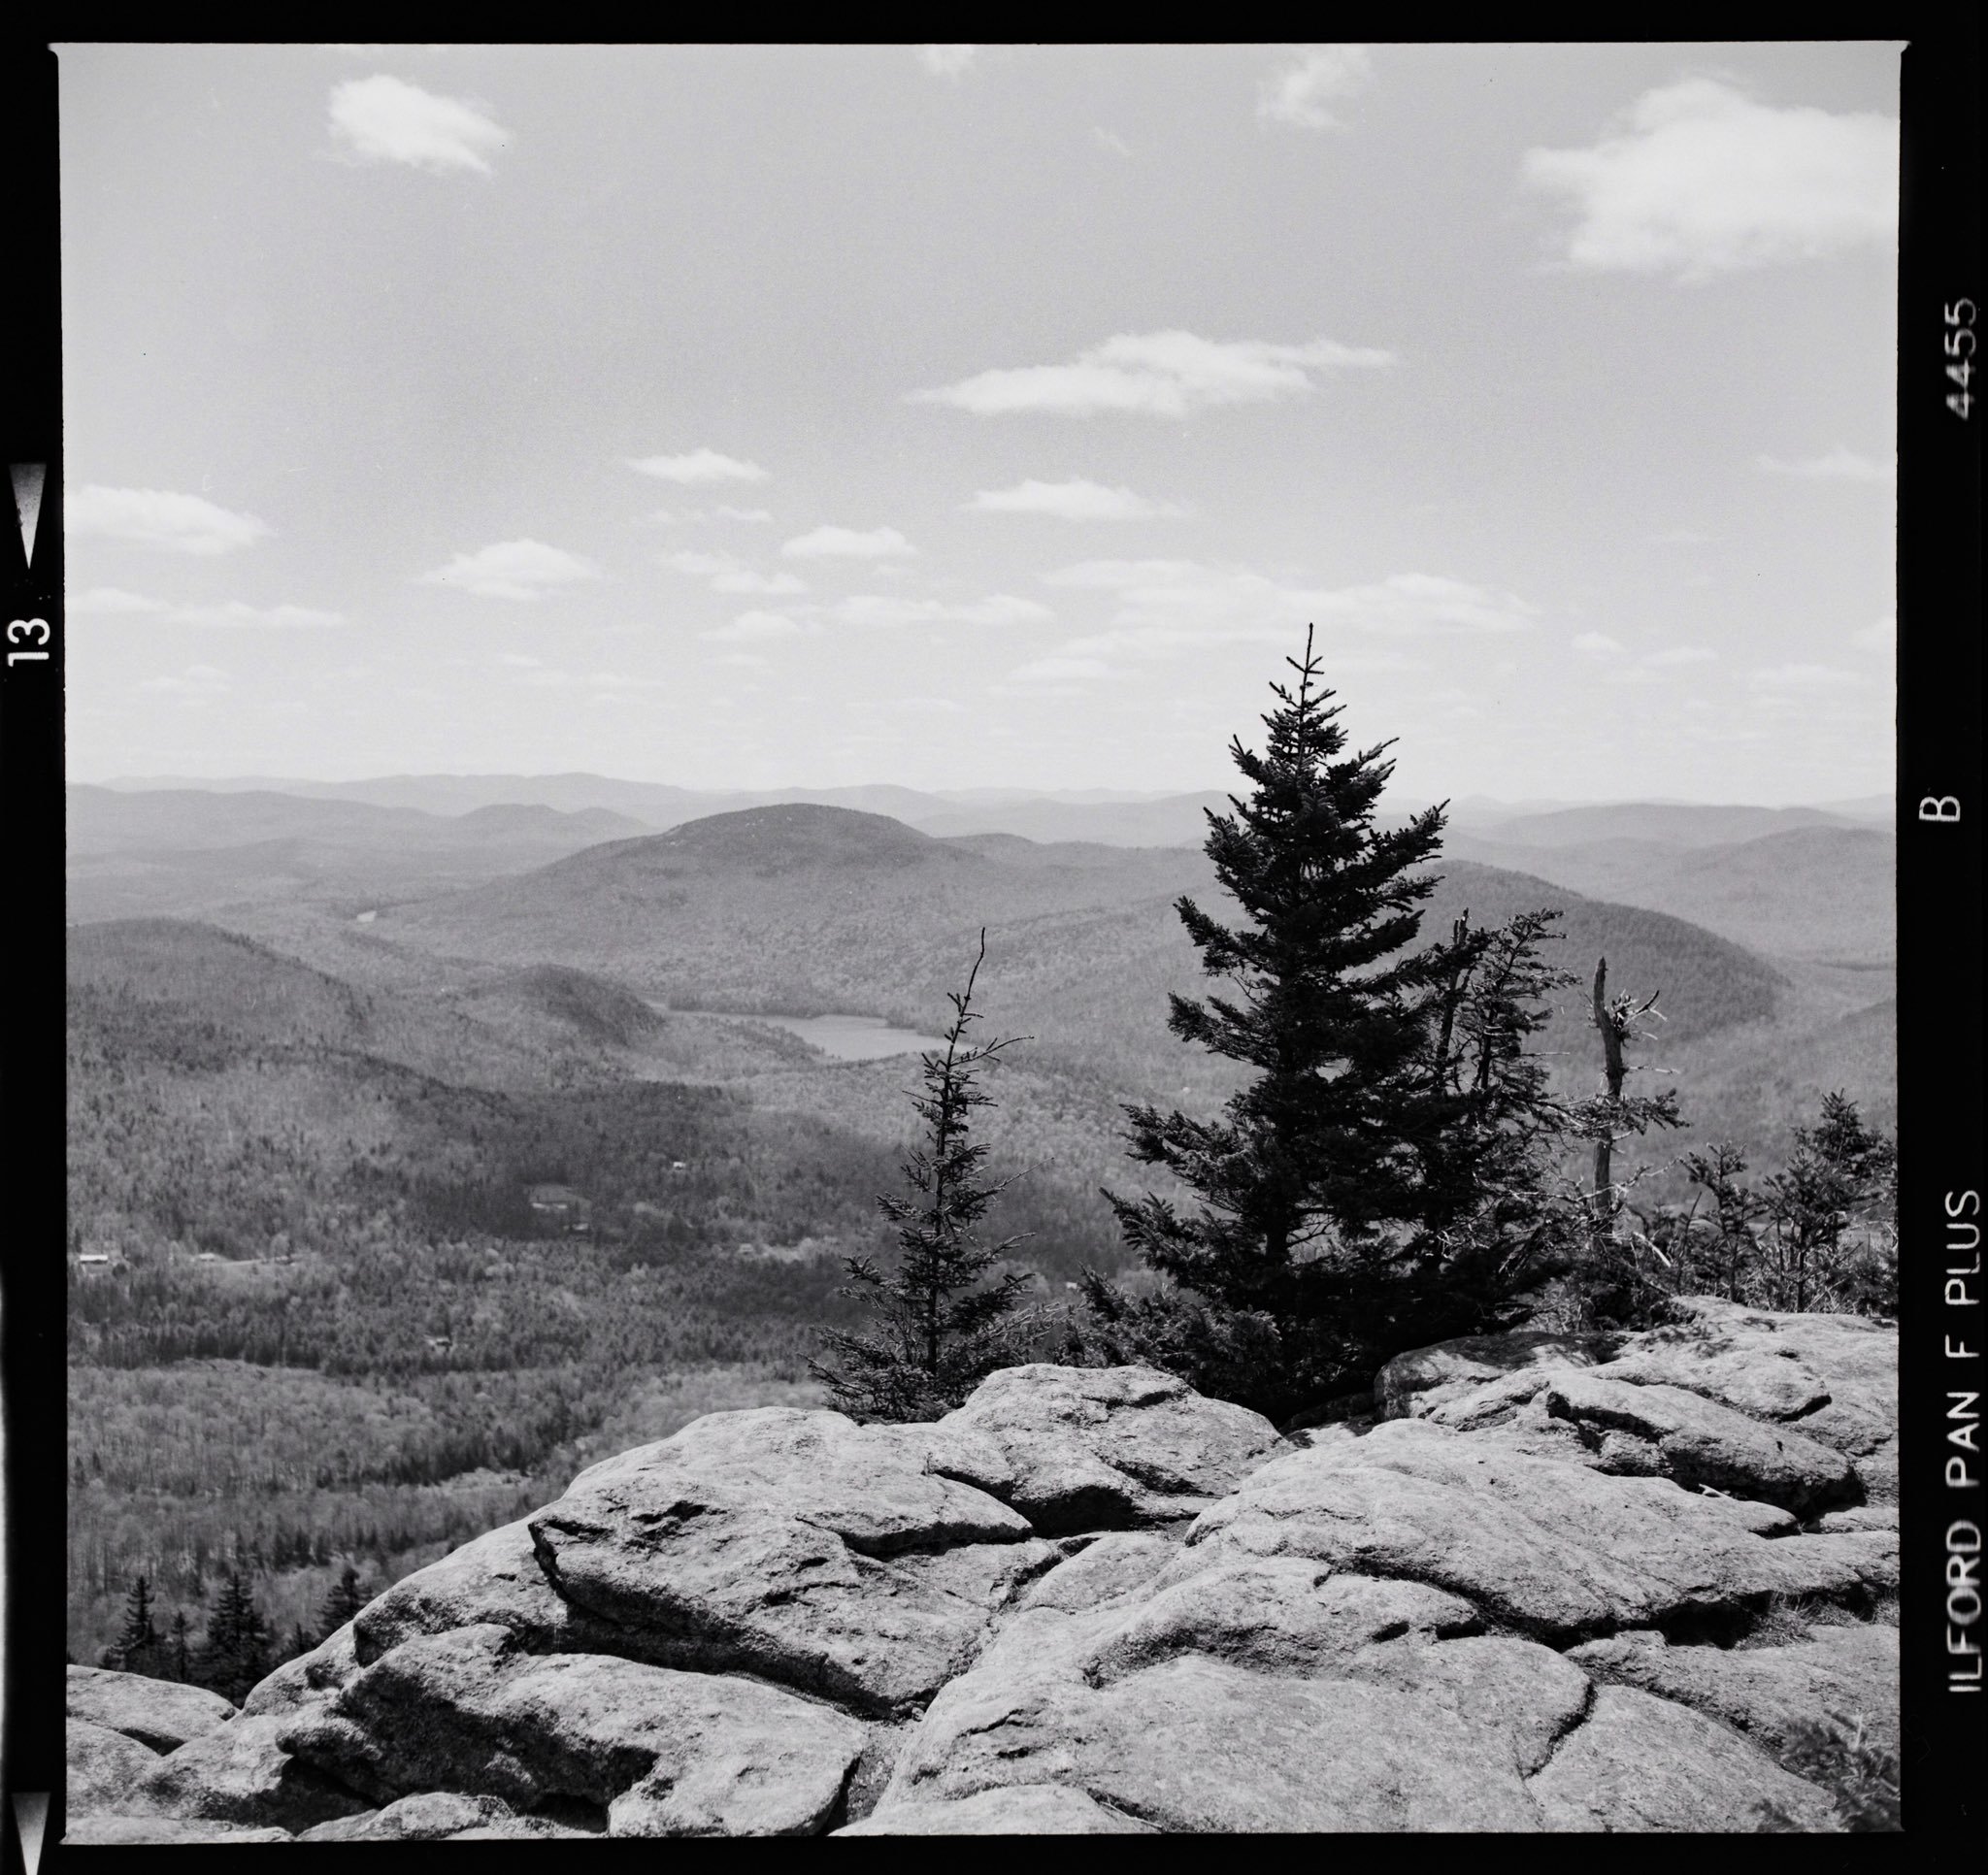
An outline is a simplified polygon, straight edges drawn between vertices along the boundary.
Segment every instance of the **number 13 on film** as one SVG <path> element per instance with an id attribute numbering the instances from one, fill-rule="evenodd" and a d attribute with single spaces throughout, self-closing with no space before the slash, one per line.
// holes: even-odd
<path id="1" fill-rule="evenodd" d="M 35 617 L 9 621 L 6 631 L 7 645 L 6 661 L 9 669 L 18 662 L 33 661 L 48 661 L 50 654 L 47 648 L 50 639 L 50 627 L 46 619 Z M 13 647 L 23 644 L 38 645 L 45 648 L 17 649 Z"/>

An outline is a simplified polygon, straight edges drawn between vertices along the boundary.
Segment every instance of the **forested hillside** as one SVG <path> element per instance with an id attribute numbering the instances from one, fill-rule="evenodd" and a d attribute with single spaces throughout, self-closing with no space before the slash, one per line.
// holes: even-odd
<path id="1" fill-rule="evenodd" d="M 107 1640 L 132 1574 L 192 1603 L 239 1566 L 278 1625 L 306 1620 L 347 1562 L 380 1583 L 524 1507 L 593 1456 L 670 1431 L 708 1406 L 816 1398 L 804 1366 L 818 1326 L 841 1319 L 839 1256 L 885 1245 L 877 1206 L 912 1139 L 912 1058 L 836 1063 L 751 1013 L 860 1012 L 930 1032 L 986 926 L 985 1033 L 1028 1036 L 993 1075 L 980 1129 L 996 1177 L 1013 1175 L 989 1227 L 1030 1234 L 1016 1254 L 1040 1299 L 1060 1299 L 1084 1266 L 1116 1270 L 1125 1257 L 1100 1188 L 1178 1191 L 1125 1157 L 1123 1102 L 1150 1099 L 1209 1113 L 1236 1083 L 1236 1069 L 1169 1034 L 1166 997 L 1205 989 L 1174 905 L 1183 892 L 1221 916 L 1224 901 L 1200 851 L 929 835 L 847 808 L 787 807 L 724 815 L 661 836 L 613 840 L 464 891 L 432 873 L 420 899 L 382 906 L 275 886 L 217 909 L 218 924 L 161 918 L 77 924 L 68 935 L 72 1649 L 86 1660 Z M 1563 1086 L 1589 1092 L 1597 1068 L 1586 983 L 1605 953 L 1613 985 L 1662 993 L 1646 1062 L 1669 1072 L 1692 1127 L 1651 1156 L 1729 1135 L 1769 1165 L 1826 1087 L 1846 1086 L 1877 1124 L 1895 1114 L 1888 970 L 1770 959 L 1665 911 L 1599 902 L 1543 878 L 1445 858 L 1423 930 L 1560 908 L 1558 958 L 1573 975 L 1543 1040 Z"/>

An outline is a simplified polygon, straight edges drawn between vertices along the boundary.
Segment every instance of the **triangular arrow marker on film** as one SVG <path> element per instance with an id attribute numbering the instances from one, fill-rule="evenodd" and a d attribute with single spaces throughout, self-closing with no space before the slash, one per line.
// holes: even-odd
<path id="1" fill-rule="evenodd" d="M 32 565 L 33 550 L 46 477 L 46 463 L 11 464 L 11 475 L 18 522 L 27 562 Z"/>
<path id="2" fill-rule="evenodd" d="M 36 1875 L 43 1845 L 50 1800 L 49 1793 L 21 1793 L 15 1795 L 14 1804 L 22 1849 L 26 1875 Z M 39 496 L 39 471 L 36 489 Z"/>

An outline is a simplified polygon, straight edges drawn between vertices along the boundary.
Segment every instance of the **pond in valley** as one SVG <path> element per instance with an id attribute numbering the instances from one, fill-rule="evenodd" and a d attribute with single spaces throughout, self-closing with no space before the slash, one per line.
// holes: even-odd
<path id="1" fill-rule="evenodd" d="M 944 1039 L 893 1027 L 879 1017 L 846 1014 L 831 1014 L 804 1017 L 778 1015 L 743 1015 L 738 1012 L 681 1010 L 678 1013 L 704 1013 L 777 1026 L 796 1035 L 837 1060 L 865 1061 L 934 1050 L 944 1051 Z M 669 1004 L 658 1003 L 651 1005 L 667 1013 Z"/>

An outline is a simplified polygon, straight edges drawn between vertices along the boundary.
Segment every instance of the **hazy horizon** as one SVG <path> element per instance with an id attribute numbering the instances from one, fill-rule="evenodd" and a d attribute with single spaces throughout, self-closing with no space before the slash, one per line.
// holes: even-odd
<path id="1" fill-rule="evenodd" d="M 1401 797 L 1793 803 L 1882 793 L 1893 779 L 1897 42 L 1497 46 L 767 47 L 71 46 L 60 49 L 71 777 L 599 771 L 698 791 L 897 786 L 1221 790 L 1309 622 L 1355 746 L 1392 740 Z"/>

